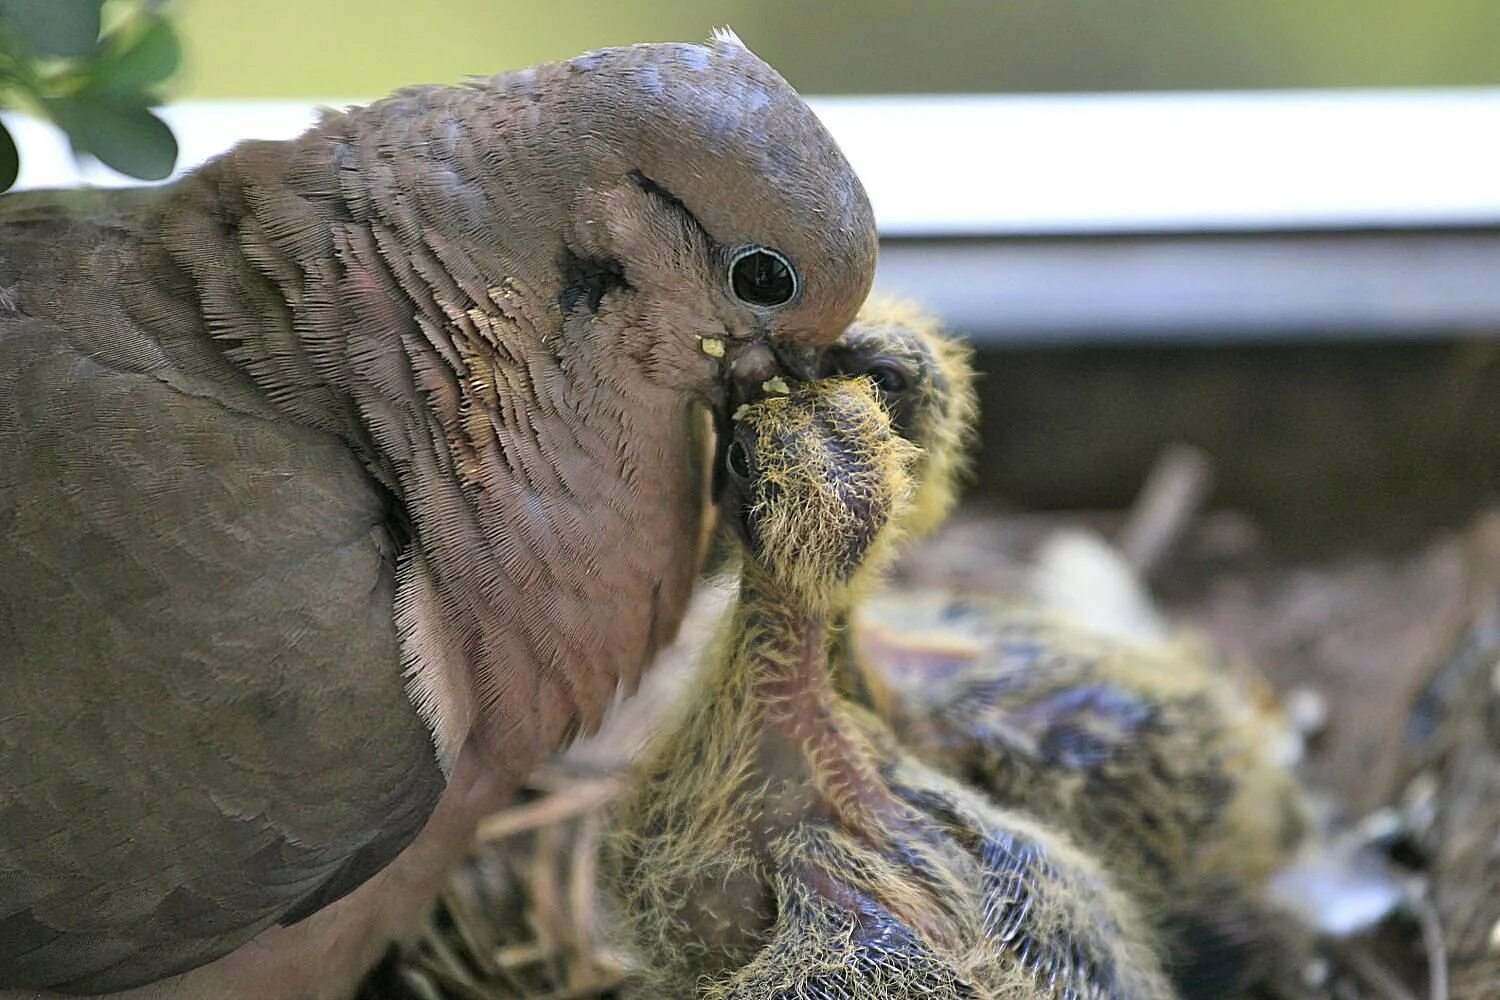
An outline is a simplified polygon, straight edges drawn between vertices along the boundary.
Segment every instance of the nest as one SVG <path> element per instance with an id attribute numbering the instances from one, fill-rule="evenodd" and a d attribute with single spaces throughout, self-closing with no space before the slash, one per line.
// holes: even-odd
<path id="1" fill-rule="evenodd" d="M 365 984 L 360 1000 L 582 1000 L 612 997 L 626 970 L 619 957 L 610 952 L 600 929 L 596 871 L 604 808 L 621 786 L 620 775 L 590 774 L 558 767 L 535 776 L 521 802 L 488 818 L 478 831 L 474 850 L 449 881 L 425 935 L 413 944 L 392 953 Z"/>
<path id="2" fill-rule="evenodd" d="M 1389 822 L 1439 766 L 1406 739 L 1410 719 L 1459 650 L 1472 645 L 1477 621 L 1494 612 L 1500 582 L 1500 511 L 1479 517 L 1470 529 L 1433 536 L 1422 546 L 1396 553 L 1347 555 L 1313 564 L 1279 558 L 1247 519 L 1225 511 L 1201 512 L 1209 470 L 1198 454 L 1176 449 L 1165 456 L 1131 511 L 1012 515 L 977 507 L 963 508 L 940 534 L 901 561 L 895 576 L 908 583 L 962 583 L 1004 592 L 1016 586 L 1037 547 L 1061 528 L 1085 527 L 1113 540 L 1145 580 L 1172 621 L 1211 637 L 1220 647 L 1261 667 L 1292 715 L 1313 731 L 1304 763 L 1305 779 L 1347 829 Z M 610 948 L 596 882 L 599 844 L 607 809 L 624 782 L 630 759 L 664 708 L 672 703 L 726 601 L 725 588 L 713 588 L 696 603 L 677 645 L 655 668 L 641 694 L 618 707 L 604 733 L 580 745 L 534 777 L 521 800 L 483 823 L 472 855 L 451 880 L 423 938 L 390 954 L 363 987 L 358 1000 L 585 1000 L 617 997 L 629 959 Z M 1277 990 L 1279 1000 L 1475 1000 L 1500 993 L 1446 982 L 1443 921 L 1434 906 L 1418 906 L 1359 937 L 1323 940 Z M 1411 877 L 1418 891 L 1426 883 L 1418 870 Z M 1500 986 L 1500 956 L 1492 969 Z"/>

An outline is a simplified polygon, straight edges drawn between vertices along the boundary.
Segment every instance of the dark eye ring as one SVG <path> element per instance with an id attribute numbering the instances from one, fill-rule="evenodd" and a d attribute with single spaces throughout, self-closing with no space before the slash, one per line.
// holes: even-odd
<path id="1" fill-rule="evenodd" d="M 798 278 L 794 267 L 785 255 L 770 247 L 753 246 L 742 249 L 736 253 L 729 265 L 730 286 L 735 297 L 746 303 L 761 307 L 775 307 L 784 305 L 796 297 L 798 290 Z"/>
<path id="2" fill-rule="evenodd" d="M 748 447 L 739 438 L 730 442 L 725 453 L 725 465 L 730 474 L 742 481 L 748 481 L 752 476 L 753 471 L 751 459 Z"/>
<path id="3" fill-rule="evenodd" d="M 879 361 L 871 365 L 867 373 L 879 391 L 889 395 L 896 395 L 907 391 L 912 386 L 912 376 L 906 367 L 895 361 Z"/>

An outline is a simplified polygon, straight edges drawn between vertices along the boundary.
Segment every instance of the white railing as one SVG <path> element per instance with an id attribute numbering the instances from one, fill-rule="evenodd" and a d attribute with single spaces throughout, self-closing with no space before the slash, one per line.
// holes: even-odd
<path id="1" fill-rule="evenodd" d="M 1409 336 L 1500 330 L 1500 88 L 1421 90 L 1080 95 L 837 97 L 812 101 L 866 182 L 886 244 L 880 281 L 928 300 L 958 326 L 980 339 L 1033 340 L 1127 336 L 1281 336 L 1295 333 Z M 186 102 L 163 109 L 182 146 L 179 169 L 188 169 L 244 139 L 294 136 L 314 120 L 317 104 L 284 102 Z M 134 183 L 96 165 L 79 168 L 61 135 L 46 124 L 7 115 L 23 153 L 19 188 Z"/>
<path id="2" fill-rule="evenodd" d="M 814 99 L 814 103 L 868 186 L 883 232 L 891 236 L 1267 229 L 1471 224 L 1500 222 L 1500 88 L 1454 90 L 1278 92 L 1001 96 L 911 96 Z M 245 138 L 282 138 L 299 133 L 314 120 L 317 105 L 308 102 L 186 102 L 163 109 L 182 146 L 180 169 L 189 169 Z M 6 115 L 24 151 L 20 187 L 134 183 L 103 168 L 77 168 L 60 134 L 47 125 Z"/>

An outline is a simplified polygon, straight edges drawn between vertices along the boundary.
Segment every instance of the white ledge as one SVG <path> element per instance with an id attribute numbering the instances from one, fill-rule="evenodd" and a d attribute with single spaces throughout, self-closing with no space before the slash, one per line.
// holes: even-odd
<path id="1" fill-rule="evenodd" d="M 1474 90 L 1275 92 L 1063 96 L 837 99 L 818 106 L 868 186 L 884 235 L 899 236 L 1286 230 L 1470 225 L 1500 222 L 1500 87 Z"/>
<path id="2" fill-rule="evenodd" d="M 811 101 L 865 180 L 884 236 L 981 236 L 1476 226 L 1500 224 L 1500 88 L 1394 91 L 1245 92 L 1096 95 L 835 97 Z M 285 138 L 299 133 L 314 120 L 318 105 L 311 102 L 185 102 L 162 109 L 182 145 L 179 170 L 190 169 L 245 138 Z M 22 188 L 136 183 L 97 166 L 78 168 L 59 132 L 42 123 L 5 114 L 23 151 Z"/>

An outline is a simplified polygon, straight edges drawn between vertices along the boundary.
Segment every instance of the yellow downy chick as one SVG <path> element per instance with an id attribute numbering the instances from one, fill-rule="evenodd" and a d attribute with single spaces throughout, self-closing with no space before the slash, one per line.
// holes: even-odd
<path id="1" fill-rule="evenodd" d="M 1266 973 L 1275 956 L 1262 952 L 1269 923 L 1259 897 L 1269 877 L 1292 856 L 1305 830 L 1301 790 L 1280 751 L 1276 719 L 1232 673 L 1201 656 L 1167 648 L 1151 649 L 1100 637 L 1039 611 L 953 594 L 892 592 L 865 604 L 857 618 L 855 647 L 865 674 L 878 673 L 883 715 L 923 759 L 1010 805 L 1055 822 L 1096 853 L 1143 908 L 1162 937 L 1174 977 L 1189 996 L 1228 997 Z"/>
<path id="2" fill-rule="evenodd" d="M 1500 594 L 1476 602 L 1481 611 L 1472 627 L 1437 667 L 1414 707 L 1407 729 L 1412 777 L 1405 796 L 1417 844 L 1424 861 L 1448 967 L 1450 1000 L 1491 1000 L 1500 995 L 1500 839 L 1495 832 L 1500 829 Z M 1482 557 L 1493 567 L 1500 548 L 1500 519 L 1481 524 Z"/>
<path id="3" fill-rule="evenodd" d="M 747 407 L 725 452 L 726 516 L 743 546 L 740 596 L 683 712 L 648 750 L 607 841 L 604 865 L 621 924 L 639 964 L 637 997 L 719 1000 L 872 1000 L 876 998 L 1168 1000 L 1171 995 L 1138 915 L 1096 862 L 1064 836 L 1031 817 L 1003 809 L 911 758 L 879 721 L 838 696 L 829 673 L 830 623 L 842 618 L 889 551 L 893 524 L 902 521 L 914 448 L 894 432 L 865 379 L 828 379 Z"/>
<path id="4" fill-rule="evenodd" d="M 1263 686 L 1187 643 L 1149 647 L 1095 636 L 1079 623 L 1055 618 L 1039 607 L 935 589 L 883 591 L 864 603 L 834 648 L 839 688 L 877 711 L 924 761 L 1012 806 L 1060 826 L 1100 857 L 1141 905 L 1168 948 L 1170 970 L 1188 995 L 1225 998 L 1258 975 L 1268 923 L 1258 898 L 1270 873 L 1288 860 L 1304 829 L 1301 791 L 1286 759 L 1284 724 Z M 975 411 L 968 358 L 926 318 L 906 306 L 872 303 L 828 355 L 825 373 L 869 374 L 900 431 L 929 455 L 913 469 L 920 504 L 900 525 L 917 535 L 933 530 L 952 504 Z"/>
<path id="5" fill-rule="evenodd" d="M 836 343 L 825 351 L 820 371 L 825 376 L 865 376 L 870 379 L 898 434 L 921 447 L 920 456 L 912 470 L 913 498 L 904 511 L 899 529 L 911 540 L 926 537 L 942 523 L 956 503 L 960 482 L 967 473 L 977 408 L 971 350 L 963 342 L 943 334 L 937 320 L 910 303 L 876 296 L 866 302 L 856 319 Z"/>

